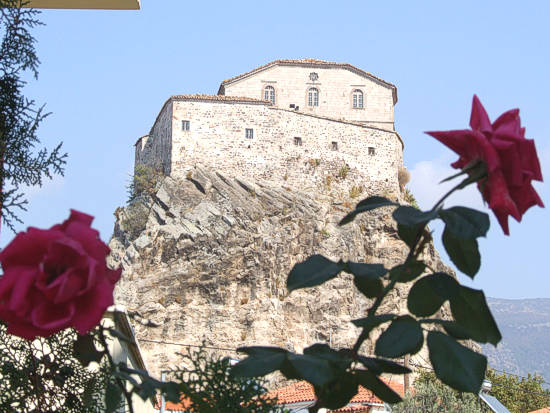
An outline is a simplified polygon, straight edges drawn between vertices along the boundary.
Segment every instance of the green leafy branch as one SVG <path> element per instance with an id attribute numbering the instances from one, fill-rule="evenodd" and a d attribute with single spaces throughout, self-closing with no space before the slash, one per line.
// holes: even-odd
<path id="1" fill-rule="evenodd" d="M 427 343 L 431 363 L 438 378 L 443 382 L 460 391 L 476 393 L 480 391 L 487 365 L 486 358 L 459 342 L 467 339 L 496 345 L 502 338 L 482 291 L 460 285 L 452 275 L 432 270 L 420 258 L 425 245 L 432 241 L 432 235 L 427 228 L 429 221 L 441 219 L 445 226 L 442 236 L 443 244 L 455 266 L 472 279 L 479 272 L 480 260 L 477 238 L 485 236 L 489 228 L 488 214 L 466 207 L 443 208 L 444 201 L 454 192 L 485 177 L 487 172 L 482 164 L 476 163 L 451 178 L 466 174 L 466 178 L 448 192 L 428 212 L 406 205 L 400 205 L 384 197 L 373 196 L 363 200 L 341 220 L 340 226 L 351 222 L 360 214 L 384 207 L 395 207 L 392 215 L 397 224 L 398 237 L 410 248 L 404 263 L 388 269 L 381 264 L 359 263 L 342 260 L 335 262 L 321 255 L 314 255 L 295 265 L 287 278 L 287 287 L 289 291 L 318 286 L 336 277 L 342 272 L 352 274 L 355 287 L 367 298 L 374 299 L 364 318 L 352 321 L 354 325 L 362 329 L 352 348 L 332 349 L 326 344 L 313 344 L 299 355 L 277 347 L 245 347 L 238 349 L 248 356 L 233 368 L 233 375 L 249 377 L 265 375 L 278 370 L 288 379 L 306 380 L 314 386 L 317 402 L 308 410 L 315 413 L 321 408 L 337 409 L 345 406 L 357 392 L 359 385 L 371 390 L 376 396 L 388 403 L 397 403 L 402 399 L 378 377 L 383 373 L 408 374 L 409 369 L 391 360 L 416 353 Z M 389 293 L 397 284 L 414 282 L 407 299 L 408 314 L 378 314 L 379 308 Z M 361 345 L 369 338 L 374 329 L 386 325 L 385 331 L 377 338 L 373 357 L 360 354 Z M 429 318 L 438 312 L 447 301 L 450 305 L 452 320 Z"/>
<path id="2" fill-rule="evenodd" d="M 146 370 L 129 368 L 125 362 L 115 362 L 109 350 L 107 333 L 112 337 L 132 345 L 134 341 L 115 329 L 99 325 L 95 330 L 85 335 L 79 335 L 73 346 L 73 354 L 84 366 L 88 366 L 91 362 L 101 363 L 106 360 L 109 371 L 109 379 L 106 385 L 104 402 L 105 408 L 105 413 L 114 413 L 125 402 L 129 412 L 134 413 L 132 398 L 135 393 L 144 401 L 149 400 L 160 392 L 165 395 L 166 399 L 175 403 L 180 402 L 180 393 L 177 383 L 160 381 L 151 377 Z"/>

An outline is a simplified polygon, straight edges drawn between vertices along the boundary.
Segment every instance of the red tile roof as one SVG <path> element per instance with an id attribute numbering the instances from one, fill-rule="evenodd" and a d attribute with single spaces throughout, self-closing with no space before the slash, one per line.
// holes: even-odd
<path id="1" fill-rule="evenodd" d="M 165 407 L 166 411 L 170 412 L 171 411 L 181 412 L 185 411 L 189 411 L 189 410 L 191 406 L 191 401 L 188 397 L 182 396 L 180 403 L 175 403 L 167 401 L 165 401 Z M 157 401 L 155 404 L 154 408 L 156 409 L 160 409 L 161 401 L 160 396 L 157 396 Z"/>
<path id="2" fill-rule="evenodd" d="M 332 62 L 308 58 L 306 59 L 278 59 L 239 75 L 225 80 L 221 83 L 219 93 L 225 85 L 232 83 L 243 78 L 267 69 L 275 65 L 298 66 L 321 67 L 337 67 L 346 69 L 361 75 L 375 80 L 393 89 L 393 95 L 394 105 L 397 101 L 397 91 L 396 86 L 376 76 L 348 63 Z"/>
<path id="3" fill-rule="evenodd" d="M 277 398 L 277 404 L 281 405 L 285 405 L 316 400 L 313 387 L 309 382 L 300 381 L 268 393 L 266 397 L 273 398 Z M 369 390 L 359 385 L 359 392 L 353 397 L 348 406 L 332 411 L 340 413 L 349 412 L 358 413 L 363 411 L 367 411 L 367 405 L 372 404 L 380 404 L 384 403 Z M 188 411 L 191 405 L 190 399 L 182 396 L 182 401 L 177 404 L 166 401 L 165 405 L 166 411 Z M 404 395 L 403 385 L 394 381 L 385 378 L 381 378 L 390 388 L 400 395 Z M 160 396 L 154 408 L 159 409 L 160 405 Z M 543 409 L 542 411 L 536 413 L 547 413 Z"/>
<path id="4" fill-rule="evenodd" d="M 550 407 L 545 407 L 547 408 L 543 408 L 535 411 L 528 412 L 531 413 L 550 413 Z"/>
<path id="5" fill-rule="evenodd" d="M 283 405 L 316 400 L 313 387 L 312 385 L 304 381 L 300 381 L 290 385 L 268 393 L 268 397 L 277 398 L 278 404 Z M 359 391 L 350 402 L 351 406 L 347 406 L 341 409 L 335 410 L 335 412 L 358 412 L 366 407 L 360 406 L 360 404 L 381 404 L 384 402 L 376 396 L 369 390 L 359 385 Z M 401 396 L 404 394 L 403 384 L 392 381 L 385 378 L 381 378 L 389 387 Z"/>

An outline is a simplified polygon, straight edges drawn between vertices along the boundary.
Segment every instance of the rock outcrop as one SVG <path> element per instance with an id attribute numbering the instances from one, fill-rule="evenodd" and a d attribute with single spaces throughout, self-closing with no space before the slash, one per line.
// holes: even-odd
<path id="1" fill-rule="evenodd" d="M 403 261 L 407 251 L 404 244 L 398 239 L 390 208 L 382 208 L 362 215 L 346 226 L 338 227 L 337 223 L 358 199 L 337 199 L 327 190 L 313 193 L 262 182 L 246 182 L 205 168 L 197 168 L 184 181 L 166 177 L 150 203 L 137 201 L 125 208 L 118 209 L 114 236 L 110 243 L 112 265 L 123 265 L 124 273 L 116 292 L 116 302 L 126 305 L 142 323 L 135 327 L 147 363 L 153 374 L 177 366 L 181 347 L 165 343 L 205 344 L 216 348 L 233 349 L 245 345 L 275 345 L 298 351 L 316 342 L 329 342 L 336 347 L 351 346 L 359 331 L 348 321 L 365 316 L 369 303 L 354 287 L 350 276 L 343 274 L 320 287 L 297 291 L 289 295 L 285 287 L 286 278 L 293 265 L 318 252 L 332 259 L 348 259 L 360 262 L 384 263 L 388 268 Z M 402 313 L 406 311 L 406 295 L 410 285 L 402 284 L 385 300 L 381 311 Z M 440 260 L 433 246 L 428 246 L 424 260 L 436 271 L 450 271 Z M 423 351 L 412 358 L 413 362 L 424 365 L 428 359 Z M 372 342 L 366 342 L 361 350 L 365 353 L 372 351 Z M 235 352 L 219 350 L 220 355 L 236 356 Z"/>

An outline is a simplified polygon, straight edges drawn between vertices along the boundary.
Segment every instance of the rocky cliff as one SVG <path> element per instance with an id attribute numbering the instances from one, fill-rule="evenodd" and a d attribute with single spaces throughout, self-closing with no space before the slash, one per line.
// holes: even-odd
<path id="1" fill-rule="evenodd" d="M 166 343 L 206 344 L 213 347 L 233 349 L 243 345 L 275 345 L 298 351 L 315 342 L 331 342 L 334 347 L 350 346 L 359 333 L 349 321 L 364 316 L 369 303 L 354 287 L 350 276 L 342 275 L 320 287 L 294 292 L 288 295 L 284 284 L 293 265 L 318 252 L 336 260 L 340 258 L 363 262 L 383 263 L 389 268 L 404 259 L 406 248 L 397 236 L 390 208 L 384 208 L 362 215 L 351 224 L 338 228 L 337 223 L 359 198 L 351 199 L 352 195 L 336 195 L 326 188 L 314 193 L 263 182 L 246 182 L 199 166 L 184 180 L 165 179 L 150 200 L 139 201 L 118 210 L 114 236 L 110 243 L 112 251 L 111 264 L 124 266 L 123 278 L 116 291 L 116 302 L 126 305 L 143 323 L 136 325 L 136 332 L 149 367 L 154 374 L 177 365 L 182 347 Z M 406 294 L 411 285 L 400 285 L 381 307 L 382 311 L 405 312 Z M 424 258 L 434 270 L 447 271 L 433 247 L 428 247 Z M 411 359 L 423 365 L 428 357 L 423 351 Z M 372 350 L 372 342 L 366 342 L 362 349 L 366 354 Z M 219 349 L 219 354 L 235 356 L 234 352 Z"/>

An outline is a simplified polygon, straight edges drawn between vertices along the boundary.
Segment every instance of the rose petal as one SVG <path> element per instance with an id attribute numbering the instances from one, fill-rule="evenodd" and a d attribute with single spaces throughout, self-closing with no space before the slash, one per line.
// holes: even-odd
<path id="1" fill-rule="evenodd" d="M 448 147 L 456 153 L 462 156 L 466 152 L 468 148 L 468 136 L 473 132 L 469 130 L 452 130 L 450 131 L 430 131 L 425 133 L 435 138 Z"/>
<path id="2" fill-rule="evenodd" d="M 493 213 L 494 213 L 505 235 L 509 235 L 508 213 L 507 212 L 493 209 Z"/>
<path id="3" fill-rule="evenodd" d="M 27 268 L 18 267 L 17 269 L 9 269 L 10 274 L 17 274 L 17 282 L 13 284 L 10 294 L 8 309 L 15 312 L 23 310 L 29 306 L 29 293 L 33 286 L 37 276 L 37 270 L 32 267 Z"/>
<path id="4" fill-rule="evenodd" d="M 519 143 L 519 154 L 521 158 L 521 164 L 523 169 L 532 172 L 532 179 L 539 181 L 543 181 L 539 160 L 537 154 L 535 144 L 533 139 L 527 139 Z"/>
<path id="5" fill-rule="evenodd" d="M 522 164 L 519 151 L 516 143 L 494 138 L 491 142 L 496 149 L 502 166 L 502 170 L 506 178 L 507 185 L 521 185 L 523 181 Z"/>
<path id="6" fill-rule="evenodd" d="M 509 215 L 520 221 L 527 209 L 534 205 L 544 206 L 542 201 L 530 183 L 533 179 L 543 181 L 540 165 L 533 141 L 525 139 L 525 128 L 522 127 L 518 109 L 510 110 L 504 113 L 492 124 L 485 110 L 478 97 L 474 94 L 470 122 L 471 130 L 459 130 L 427 132 L 432 136 L 447 146 L 459 155 L 459 159 L 450 165 L 454 168 L 463 169 L 473 161 L 481 161 L 485 164 L 488 174 L 482 181 L 478 181 L 478 187 L 484 198 L 494 212 L 505 234 L 509 235 L 508 219 Z"/>
<path id="7" fill-rule="evenodd" d="M 99 261 L 104 261 L 105 256 L 109 254 L 110 250 L 101 240 L 99 237 L 99 232 L 79 222 L 73 222 L 68 224 L 65 230 L 65 234 L 69 237 L 79 242 L 85 249 L 87 253 Z"/>
<path id="8" fill-rule="evenodd" d="M 486 164 L 488 172 L 491 173 L 496 170 L 500 169 L 501 165 L 500 159 L 496 150 L 488 139 L 483 134 L 479 133 L 471 133 L 470 138 L 471 150 L 476 152 L 475 158 L 481 160 Z"/>
<path id="9" fill-rule="evenodd" d="M 8 323 L 8 327 L 7 332 L 12 335 L 18 336 L 28 340 L 34 340 L 37 336 L 44 337 L 48 337 L 55 333 L 55 330 L 46 330 L 33 326 L 32 324 L 19 321 L 15 322 Z"/>
<path id="10" fill-rule="evenodd" d="M 510 193 L 516 204 L 518 208 L 520 214 L 522 215 L 531 207 L 537 205 L 541 207 L 545 207 L 542 201 L 535 190 L 530 184 L 526 184 L 518 187 L 514 187 L 510 189 Z"/>
<path id="11" fill-rule="evenodd" d="M 492 126 L 488 115 L 476 94 L 474 95 L 472 105 L 472 109 L 470 121 L 470 125 L 473 130 L 478 130 L 482 132 L 487 132 L 492 131 Z"/>
<path id="12" fill-rule="evenodd" d="M 120 280 L 120 279 L 122 272 L 122 268 L 118 267 L 120 268 L 118 268 L 114 270 L 107 269 L 106 274 L 106 275 L 108 279 L 113 285 Z"/>
<path id="13" fill-rule="evenodd" d="M 519 109 L 513 109 L 504 113 L 493 123 L 492 128 L 495 135 L 500 136 L 507 137 L 511 139 L 516 140 L 522 139 L 521 122 L 519 116 Z"/>
<path id="14" fill-rule="evenodd" d="M 36 306 L 31 313 L 30 321 L 31 321 L 33 325 L 41 329 L 48 330 L 59 331 L 68 327 L 71 325 L 71 321 L 75 312 L 75 304 L 71 302 L 60 304 L 55 304 L 45 301 L 43 301 Z"/>
<path id="15" fill-rule="evenodd" d="M 4 269 L 11 266 L 22 265 L 28 266 L 33 264 L 38 265 L 46 251 L 48 244 L 64 235 L 58 231 L 43 230 L 30 227 L 28 231 L 19 233 L 0 253 L 0 260 Z"/>
<path id="16" fill-rule="evenodd" d="M 11 268 L 0 277 L 0 304 L 3 300 L 7 300 L 13 286 L 18 279 L 18 271 L 17 266 L 15 269 Z"/>
<path id="17" fill-rule="evenodd" d="M 87 268 L 81 270 L 74 268 L 68 270 L 53 283 L 48 287 L 56 291 L 52 301 L 56 304 L 63 303 L 83 294 L 86 288 L 88 275 Z"/>
<path id="18" fill-rule="evenodd" d="M 93 217 L 73 210 L 70 217 L 60 225 L 56 225 L 48 230 L 29 228 L 28 232 L 20 234 L 0 253 L 4 274 L 0 279 L 0 318 L 8 323 L 10 332 L 30 340 L 38 336 L 48 336 L 70 326 L 77 328 L 81 333 L 85 333 L 98 324 L 107 307 L 113 304 L 113 289 L 121 274 L 121 270 L 110 270 L 106 264 L 106 256 L 110 250 L 99 238 L 99 233 L 90 227 Z"/>
<path id="19" fill-rule="evenodd" d="M 72 324 L 80 334 L 85 334 L 98 324 L 109 306 L 113 305 L 113 286 L 106 280 L 104 280 L 97 284 L 94 290 L 87 294 L 80 297 L 76 303 L 77 307 L 76 311 L 74 315 Z"/>
<path id="20" fill-rule="evenodd" d="M 88 227 L 90 227 L 94 217 L 90 215 L 81 212 L 73 209 L 71 209 L 69 218 L 61 225 L 65 228 L 70 223 L 75 222 L 79 222 L 83 224 Z"/>

